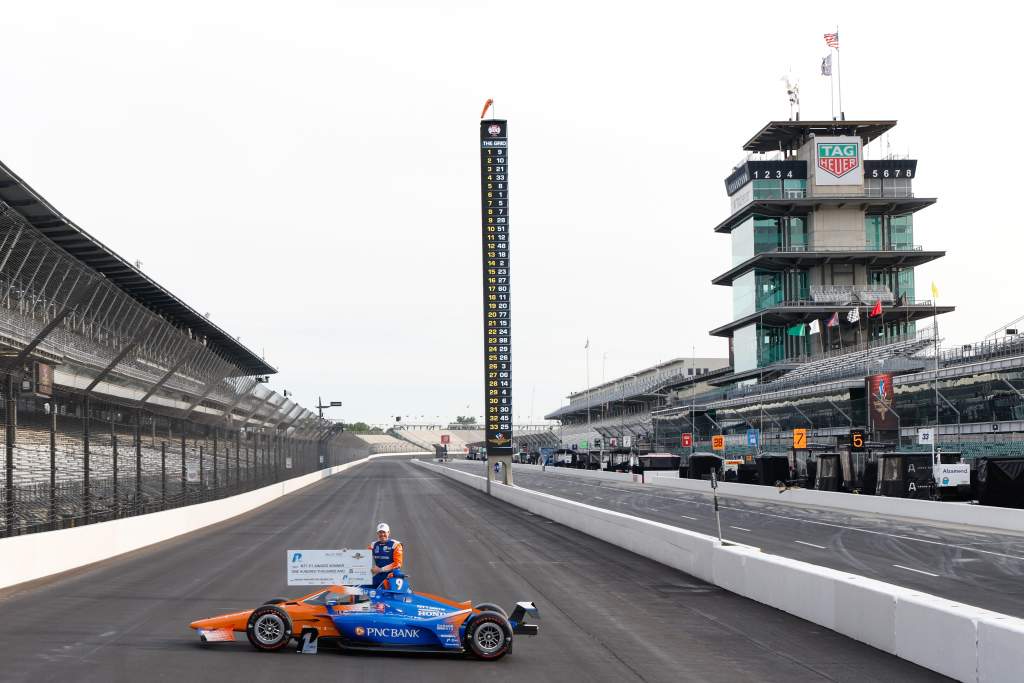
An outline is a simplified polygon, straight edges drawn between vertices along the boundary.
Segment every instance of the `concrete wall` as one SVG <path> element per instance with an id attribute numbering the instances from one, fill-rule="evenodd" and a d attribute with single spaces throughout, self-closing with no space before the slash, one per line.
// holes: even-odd
<path id="1" fill-rule="evenodd" d="M 252 510 L 319 481 L 384 455 L 373 455 L 227 498 L 153 513 L 71 528 L 4 538 L 0 542 L 0 589 L 101 561 L 223 521 Z"/>
<path id="2" fill-rule="evenodd" d="M 868 513 L 934 522 L 976 526 L 989 530 L 995 529 L 1024 532 L 1024 510 L 953 502 L 945 502 L 864 495 L 796 488 L 781 492 L 774 487 L 720 481 L 718 492 L 720 498 L 732 497 L 759 500 L 780 504 L 791 504 Z M 710 482 L 703 480 L 681 479 L 674 473 L 647 473 L 645 478 L 648 485 L 679 489 L 710 495 Z M 555 476 L 567 476 L 625 482 L 632 480 L 632 475 L 594 470 L 580 470 L 569 468 L 546 467 L 546 472 Z M 516 464 L 513 471 L 521 468 L 540 473 L 542 467 Z"/>
<path id="3" fill-rule="evenodd" d="M 492 496 L 625 549 L 636 552 L 728 590 L 792 614 L 965 683 L 1019 683 L 1024 677 L 1024 620 L 984 610 L 868 578 L 765 553 L 751 546 L 721 545 L 713 537 L 517 487 L 492 483 Z M 416 461 L 422 465 L 479 490 L 486 490 L 484 477 L 447 467 Z M 612 473 L 588 472 L 582 476 L 626 478 Z"/>

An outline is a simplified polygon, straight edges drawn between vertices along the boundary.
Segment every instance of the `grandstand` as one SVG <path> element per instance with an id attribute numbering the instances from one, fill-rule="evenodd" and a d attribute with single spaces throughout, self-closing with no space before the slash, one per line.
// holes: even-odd
<path id="1" fill-rule="evenodd" d="M 439 426 L 430 428 L 396 429 L 389 430 L 389 434 L 397 439 L 403 440 L 414 446 L 419 450 L 433 452 L 435 446 L 442 445 L 441 437 L 446 434 L 449 438 L 448 450 L 452 455 L 467 452 L 470 445 L 485 441 L 485 430 L 477 429 L 446 429 Z"/>
<path id="2" fill-rule="evenodd" d="M 418 453 L 427 451 L 427 449 L 419 447 L 409 441 L 403 440 L 387 434 L 351 434 L 351 436 L 366 444 L 367 452 L 371 454 L 396 453 Z"/>
<path id="3" fill-rule="evenodd" d="M 591 389 L 571 394 L 569 404 L 545 416 L 548 419 L 561 421 L 561 427 L 552 430 L 564 448 L 581 447 L 585 441 L 588 447 L 606 448 L 612 438 L 619 439 L 626 437 L 647 439 L 652 433 L 651 411 L 670 405 L 688 403 L 694 395 L 706 392 L 715 378 L 725 375 L 730 371 L 726 358 L 694 358 L 690 359 L 675 359 L 602 384 Z"/>
<path id="4" fill-rule="evenodd" d="M 6 398 L 0 405 L 5 453 L 4 485 L 0 493 L 0 536 L 98 521 L 222 497 L 338 462 L 340 456 L 334 442 L 341 429 L 262 384 L 276 371 L 267 362 L 61 214 L 7 167 L 0 163 L 0 377 Z"/>

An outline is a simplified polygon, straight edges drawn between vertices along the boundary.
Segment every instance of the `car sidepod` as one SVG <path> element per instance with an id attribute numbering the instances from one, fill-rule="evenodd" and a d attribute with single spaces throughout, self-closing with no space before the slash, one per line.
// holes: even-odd
<path id="1" fill-rule="evenodd" d="M 461 650 L 462 624 L 471 613 L 471 609 L 458 609 L 410 594 L 393 594 L 379 591 L 363 609 L 333 613 L 331 617 L 342 639 L 354 646 L 448 650 Z"/>

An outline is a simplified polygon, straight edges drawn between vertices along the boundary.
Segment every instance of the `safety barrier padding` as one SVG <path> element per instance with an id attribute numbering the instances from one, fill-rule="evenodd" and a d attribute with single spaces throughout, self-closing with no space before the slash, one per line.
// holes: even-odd
<path id="1" fill-rule="evenodd" d="M 865 577 L 764 553 L 752 546 L 721 544 L 713 537 L 532 490 L 492 483 L 491 492 L 494 497 L 625 549 L 635 552 L 735 593 L 792 614 L 965 683 L 1019 683 L 1024 680 L 1024 619 L 1007 616 Z M 482 491 L 486 486 L 485 478 L 461 470 L 415 461 Z M 616 477 L 624 479 L 629 475 L 591 472 L 584 476 Z M 775 489 L 761 487 L 777 496 Z"/>
<path id="2" fill-rule="evenodd" d="M 185 534 L 253 510 L 276 499 L 304 488 L 323 479 L 374 459 L 391 455 L 379 454 L 331 467 L 226 498 L 152 513 L 69 528 L 28 534 L 0 539 L 0 557 L 15 560 L 0 562 L 0 588 L 5 588 L 101 561 Z"/>

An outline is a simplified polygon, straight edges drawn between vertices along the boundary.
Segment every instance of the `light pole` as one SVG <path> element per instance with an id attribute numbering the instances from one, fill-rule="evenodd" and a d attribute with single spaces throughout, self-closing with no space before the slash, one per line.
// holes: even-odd
<path id="1" fill-rule="evenodd" d="M 323 404 L 322 397 L 318 397 L 317 406 L 316 406 L 318 410 L 320 419 L 323 419 L 323 413 L 324 409 L 334 407 L 342 407 L 342 401 L 331 401 L 327 404 Z"/>

